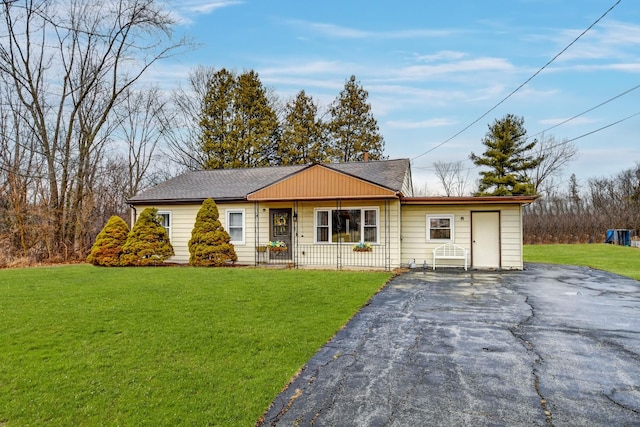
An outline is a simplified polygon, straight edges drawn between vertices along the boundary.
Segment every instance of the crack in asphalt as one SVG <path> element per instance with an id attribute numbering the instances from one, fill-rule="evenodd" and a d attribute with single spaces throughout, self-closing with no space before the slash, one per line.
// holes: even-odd
<path id="1" fill-rule="evenodd" d="M 553 427 L 553 416 L 551 412 L 547 401 L 540 388 L 540 378 L 538 374 L 537 366 L 541 365 L 544 361 L 542 356 L 535 348 L 534 344 L 526 339 L 518 330 L 524 325 L 531 322 L 531 321 L 535 316 L 535 308 L 529 300 L 529 296 L 525 296 L 524 303 L 529 306 L 531 314 L 514 327 L 509 329 L 510 333 L 523 344 L 522 345 L 526 350 L 534 355 L 534 359 L 531 364 L 531 371 L 534 381 L 534 388 L 540 400 L 541 408 L 545 416 L 547 427 Z"/>
<path id="2" fill-rule="evenodd" d="M 636 414 L 640 414 L 640 410 L 633 408 L 630 407 L 614 399 L 613 397 L 606 393 L 603 393 L 604 397 L 617 406 L 625 410 L 632 412 Z M 615 390 L 612 391 L 615 392 Z"/>
<path id="3" fill-rule="evenodd" d="M 640 419 L 638 375 L 640 330 L 631 328 L 637 318 L 635 301 L 640 301 L 637 282 L 627 282 L 615 277 L 597 289 L 598 275 L 568 273 L 559 279 L 547 268 L 531 268 L 530 272 L 499 276 L 498 280 L 488 275 L 439 275 L 418 280 L 414 274 L 389 287 L 383 299 L 372 302 L 345 332 L 337 334 L 297 376 L 273 403 L 261 425 L 340 425 L 344 421 L 356 425 L 397 426 L 421 421 L 430 426 L 445 418 L 452 425 L 476 423 L 480 425 L 539 425 L 549 427 L 562 424 L 605 425 L 608 419 L 621 426 L 621 420 Z M 511 390 L 499 389 L 500 384 L 516 378 L 510 386 L 520 399 L 511 403 Z M 481 392 L 487 387 L 499 387 L 495 397 L 490 392 L 487 399 Z M 487 373 L 495 366 L 508 368 L 511 372 Z M 481 370 L 461 369 L 467 361 Z M 585 411 L 583 402 L 593 402 L 594 409 Z M 597 370 L 591 362 L 591 357 L 602 361 Z M 487 352 L 477 360 L 472 351 Z M 629 301 L 629 309 L 615 311 Z"/>

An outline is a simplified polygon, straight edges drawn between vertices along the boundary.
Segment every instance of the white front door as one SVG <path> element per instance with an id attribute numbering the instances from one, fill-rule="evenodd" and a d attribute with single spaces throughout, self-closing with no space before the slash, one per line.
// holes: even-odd
<path id="1" fill-rule="evenodd" d="M 473 268 L 500 268 L 501 253 L 500 252 L 500 212 L 471 212 L 472 228 L 472 250 L 471 263 Z"/>

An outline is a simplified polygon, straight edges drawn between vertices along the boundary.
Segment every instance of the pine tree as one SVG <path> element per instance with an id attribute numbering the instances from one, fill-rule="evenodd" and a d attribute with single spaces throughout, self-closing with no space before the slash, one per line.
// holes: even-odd
<path id="1" fill-rule="evenodd" d="M 233 141 L 237 139 L 233 127 L 235 113 L 234 108 L 234 100 L 237 89 L 236 75 L 223 68 L 214 74 L 208 84 L 208 89 L 202 101 L 202 108 L 200 120 L 201 135 L 199 145 L 200 149 L 204 152 L 204 168 L 209 169 L 218 169 L 226 167 L 234 162 L 235 145 Z"/>
<path id="2" fill-rule="evenodd" d="M 304 89 L 297 94 L 296 98 L 286 105 L 286 114 L 283 125 L 282 139 L 279 145 L 278 152 L 279 164 L 283 165 L 296 164 L 323 163 L 328 161 L 327 144 L 324 125 L 317 117 L 317 107 L 313 101 L 312 97 L 306 95 Z"/>
<path id="3" fill-rule="evenodd" d="M 238 76 L 223 69 L 215 73 L 209 84 L 209 88 L 203 99 L 200 126 L 202 131 L 199 145 L 205 154 L 207 169 L 240 168 L 266 166 L 275 162 L 278 139 L 278 119 L 257 73 L 253 71 L 245 72 Z"/>
<path id="4" fill-rule="evenodd" d="M 162 264 L 165 260 L 174 255 L 174 251 L 169 239 L 167 231 L 163 226 L 161 218 L 158 216 L 156 208 L 146 208 L 140 215 L 129 234 L 123 247 L 123 251 L 120 259 L 121 265 L 136 266 L 142 266 Z"/>
<path id="5" fill-rule="evenodd" d="M 373 116 L 370 105 L 367 101 L 368 92 L 364 90 L 356 80 L 356 77 L 352 75 L 347 81 L 343 90 L 330 107 L 329 111 L 331 119 L 328 125 L 331 141 L 331 155 L 335 161 L 342 162 L 363 161 L 366 153 L 371 160 L 379 160 L 384 158 L 384 141 L 379 132 L 377 122 Z"/>
<path id="6" fill-rule="evenodd" d="M 277 149 L 279 126 L 277 116 L 269 101 L 266 91 L 261 82 L 257 73 L 253 70 L 239 75 L 235 101 L 236 119 L 234 126 L 238 133 L 237 142 L 236 162 L 232 167 L 250 167 L 267 166 L 275 162 Z"/>
<path id="7" fill-rule="evenodd" d="M 481 178 L 476 195 L 482 196 L 491 195 L 501 196 L 518 195 L 531 195 L 536 193 L 533 185 L 527 176 L 526 172 L 534 168 L 542 161 L 543 157 L 536 157 L 532 154 L 532 150 L 536 144 L 536 140 L 527 143 L 526 132 L 524 125 L 524 118 L 507 113 L 502 119 L 493 122 L 482 141 L 487 148 L 481 156 L 471 153 L 470 158 L 476 166 L 486 166 L 491 170 L 480 172 Z"/>
<path id="8" fill-rule="evenodd" d="M 189 243 L 190 258 L 189 263 L 194 266 L 225 266 L 229 262 L 234 262 L 238 260 L 233 246 L 230 242 L 230 236 L 223 228 L 219 219 L 219 213 L 215 201 L 209 198 L 204 201 L 197 215 L 196 220 Z"/>
<path id="9" fill-rule="evenodd" d="M 130 230 L 126 222 L 120 216 L 111 216 L 103 229 L 99 232 L 88 256 L 86 261 L 94 265 L 103 266 L 118 266 L 120 262 L 120 256 Z"/>

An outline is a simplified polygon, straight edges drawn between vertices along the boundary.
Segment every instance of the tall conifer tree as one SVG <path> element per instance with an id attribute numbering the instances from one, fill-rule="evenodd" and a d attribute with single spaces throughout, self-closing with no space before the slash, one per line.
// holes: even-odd
<path id="1" fill-rule="evenodd" d="M 278 149 L 279 163 L 283 165 L 294 164 L 323 163 L 328 161 L 327 142 L 325 127 L 317 115 L 317 107 L 311 96 L 307 96 L 304 89 L 297 94 L 296 98 L 286 105 L 286 114 L 283 125 L 282 139 Z"/>
<path id="2" fill-rule="evenodd" d="M 204 153 L 206 169 L 236 168 L 266 166 L 272 163 L 276 157 L 279 127 L 277 117 L 257 73 L 250 71 L 237 76 L 224 68 L 215 73 L 209 84 L 209 88 L 203 99 L 200 122 L 201 136 L 200 147 Z"/>
<path id="3" fill-rule="evenodd" d="M 234 107 L 234 100 L 237 82 L 234 74 L 223 68 L 215 73 L 208 84 L 208 89 L 202 101 L 202 108 L 200 120 L 201 138 L 199 145 L 204 154 L 204 168 L 209 169 L 220 169 L 233 162 L 232 154 L 234 146 L 233 141 L 234 137 L 233 122 L 235 114 Z"/>
<path id="4" fill-rule="evenodd" d="M 362 88 L 353 74 L 346 83 L 344 88 L 330 107 L 329 111 L 331 119 L 328 125 L 331 141 L 331 155 L 335 161 L 342 162 L 363 161 L 366 153 L 371 160 L 384 159 L 384 138 L 380 135 L 377 122 L 371 111 L 371 105 L 367 102 L 368 92 Z"/>
<path id="5" fill-rule="evenodd" d="M 531 195 L 536 193 L 533 185 L 527 176 L 526 172 L 534 168 L 542 161 L 542 157 L 534 157 L 532 150 L 536 144 L 537 140 L 527 141 L 524 125 L 524 118 L 511 114 L 507 114 L 500 120 L 496 119 L 485 135 L 482 142 L 487 148 L 482 155 L 470 154 L 470 158 L 476 166 L 486 166 L 489 170 L 480 172 L 481 178 L 476 195 L 482 196 L 491 195 L 499 196 L 522 195 Z"/>

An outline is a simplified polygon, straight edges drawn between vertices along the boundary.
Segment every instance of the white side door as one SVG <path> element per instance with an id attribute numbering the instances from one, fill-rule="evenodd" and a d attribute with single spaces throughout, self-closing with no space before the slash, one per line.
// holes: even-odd
<path id="1" fill-rule="evenodd" d="M 479 268 L 483 269 L 490 268 L 500 268 L 501 264 L 500 239 L 500 212 L 471 212 L 472 226 L 472 250 L 471 263 L 473 268 Z"/>

